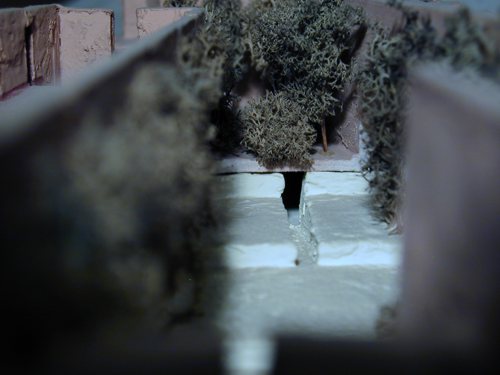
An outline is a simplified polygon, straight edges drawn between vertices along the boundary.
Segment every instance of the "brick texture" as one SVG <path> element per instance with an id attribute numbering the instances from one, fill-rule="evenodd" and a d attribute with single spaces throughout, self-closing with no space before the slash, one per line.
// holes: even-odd
<path id="1" fill-rule="evenodd" d="M 25 31 L 27 24 L 26 15 L 22 9 L 9 9 L 0 12 L 0 98 L 12 90 L 28 83 L 28 69 L 25 38 Z"/>

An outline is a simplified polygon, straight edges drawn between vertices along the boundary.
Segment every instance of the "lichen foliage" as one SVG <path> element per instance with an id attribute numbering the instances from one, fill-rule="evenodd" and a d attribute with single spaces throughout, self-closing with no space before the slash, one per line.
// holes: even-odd
<path id="1" fill-rule="evenodd" d="M 241 32 L 241 27 L 238 15 L 239 2 L 231 0 L 206 1 L 205 8 L 205 19 L 202 25 L 196 29 L 180 43 L 179 62 L 185 70 L 192 70 L 192 73 L 200 75 L 204 79 L 213 80 L 213 89 L 212 96 L 207 99 L 217 103 L 219 98 L 232 89 L 236 82 L 241 76 L 240 66 L 242 57 L 241 47 L 238 42 L 238 36 Z"/>
<path id="2" fill-rule="evenodd" d="M 247 65 L 244 61 L 244 49 L 242 41 L 243 27 L 242 23 L 240 2 L 236 0 L 207 0 L 203 2 L 205 10 L 205 19 L 202 25 L 186 36 L 180 44 L 179 53 L 179 63 L 190 77 L 192 82 L 205 85 L 203 96 L 209 104 L 209 110 L 212 123 L 216 127 L 218 136 L 213 143 L 220 149 L 224 151 L 234 150 L 240 139 L 239 135 L 238 116 L 235 106 L 236 98 L 232 91 L 236 84 L 241 81 L 247 70 Z"/>
<path id="3" fill-rule="evenodd" d="M 281 1 L 257 0 L 242 8 L 238 0 L 208 0 L 203 2 L 206 12 L 205 23 L 183 43 L 180 55 L 182 64 L 189 69 L 193 75 L 212 82 L 212 90 L 207 90 L 207 96 L 213 99 L 212 121 L 218 130 L 218 135 L 214 143 L 219 150 L 234 152 L 241 146 L 256 154 L 259 161 L 266 161 L 266 165 L 311 166 L 310 145 L 301 139 L 309 139 L 314 127 L 319 127 L 327 117 L 335 116 L 341 109 L 344 86 L 352 77 L 352 61 L 353 47 L 356 43 L 356 28 L 364 23 L 360 12 L 346 5 L 340 0 L 285 0 Z M 280 93 L 302 110 L 301 127 L 304 133 L 297 139 L 297 127 L 287 132 L 278 125 L 279 131 L 270 134 L 279 135 L 281 139 L 267 140 L 263 145 L 271 145 L 278 141 L 289 145 L 294 144 L 294 148 L 303 147 L 301 153 L 291 152 L 277 157 L 275 150 L 254 146 L 258 136 L 248 139 L 255 127 L 246 115 L 264 107 L 255 100 L 249 104 L 255 108 L 247 111 L 243 119 L 237 110 L 238 99 L 234 94 L 234 88 L 245 79 L 251 68 L 258 72 L 264 84 L 270 86 L 274 94 Z M 293 124 L 294 114 L 282 113 L 287 119 L 282 123 Z M 190 2 L 166 2 L 170 5 L 191 4 Z M 270 163 L 270 155 L 276 158 L 274 163 Z M 287 159 L 287 155 L 293 155 L 293 159 Z M 303 157 L 297 160 L 299 153 Z"/>
<path id="4" fill-rule="evenodd" d="M 205 104 L 182 76 L 182 72 L 161 65 L 146 65 L 137 72 L 130 85 L 127 101 L 123 111 L 115 115 L 112 126 L 104 127 L 100 120 L 90 116 L 87 123 L 77 135 L 67 152 L 66 167 L 70 183 L 68 197 L 78 202 L 86 214 L 86 221 L 74 221 L 73 230 L 77 237 L 82 235 L 82 227 L 90 228 L 102 272 L 107 275 L 114 288 L 125 297 L 129 307 L 152 322 L 163 325 L 175 318 L 190 315 L 196 312 L 204 281 L 204 262 L 209 251 L 214 257 L 218 239 L 215 218 L 221 217 L 214 207 L 215 187 L 213 183 L 213 162 L 205 144 L 209 135 L 205 113 Z"/>
<path id="5" fill-rule="evenodd" d="M 495 46 L 493 38 L 487 36 L 482 28 L 473 18 L 471 14 L 466 8 L 461 8 L 454 17 L 449 17 L 445 23 L 446 29 L 445 33 L 439 42 L 436 54 L 438 58 L 446 59 L 455 69 L 473 69 L 485 76 L 500 82 L 500 52 Z M 498 24 L 500 24 L 500 15 L 498 19 Z"/>
<path id="6" fill-rule="evenodd" d="M 440 37 L 428 19 L 422 17 L 417 13 L 403 8 L 400 3 L 393 2 L 393 6 L 401 10 L 404 18 L 402 26 L 390 32 L 376 29 L 374 38 L 371 44 L 364 64 L 357 79 L 360 108 L 367 157 L 363 164 L 363 172 L 369 183 L 373 209 L 380 219 L 391 224 L 401 226 L 400 208 L 403 197 L 403 179 L 405 135 L 405 119 L 407 79 L 408 67 L 422 61 L 446 61 L 457 69 L 474 69 L 491 77 L 500 77 L 500 56 L 490 41 L 486 38 L 479 25 L 473 21 L 468 11 L 463 9 L 447 19 L 444 35 Z"/>
<path id="7" fill-rule="evenodd" d="M 243 142 L 247 149 L 255 153 L 259 162 L 269 169 L 291 165 L 306 169 L 310 167 L 312 163 L 310 152 L 316 138 L 316 132 L 306 122 L 303 115 L 301 106 L 291 100 L 282 92 L 274 93 L 268 92 L 265 96 L 250 102 L 248 106 L 243 109 L 241 116 L 244 124 Z"/>
<path id="8" fill-rule="evenodd" d="M 363 129 L 367 159 L 364 163 L 363 172 L 368 180 L 371 191 L 372 204 L 379 218 L 388 222 L 393 222 L 396 218 L 396 214 L 399 206 L 402 181 L 401 174 L 402 169 L 404 126 L 404 111 L 406 104 L 406 81 L 408 64 L 416 59 L 433 56 L 435 48 L 435 31 L 427 20 L 420 19 L 416 13 L 405 12 L 405 23 L 401 30 L 392 35 L 387 34 L 381 30 L 374 38 L 364 66 L 358 80 L 360 111 L 363 123 Z"/>
<path id="9" fill-rule="evenodd" d="M 199 5 L 200 1 L 201 0 L 163 0 L 161 4 L 165 7 L 194 7 Z"/>
<path id="10" fill-rule="evenodd" d="M 313 129 L 318 127 L 328 117 L 334 116 L 341 110 L 343 93 L 346 84 L 352 77 L 352 57 L 356 43 L 356 32 L 364 23 L 361 12 L 346 5 L 342 1 L 324 0 L 311 1 L 299 0 L 288 0 L 284 1 L 257 1 L 245 10 L 245 45 L 249 54 L 253 68 L 260 72 L 262 78 L 272 89 L 273 93 L 279 93 L 301 110 L 301 126 L 288 132 L 281 129 L 275 135 L 281 135 L 279 141 L 291 145 L 295 143 L 294 159 L 289 159 L 285 156 L 278 158 L 274 164 L 286 164 L 294 166 L 311 165 L 310 145 L 301 139 L 309 139 Z M 243 121 L 244 131 L 243 145 L 253 144 L 255 140 L 248 140 L 255 126 L 247 115 Z M 257 153 L 259 160 L 269 160 L 269 155 L 277 156 L 272 150 L 261 147 Z M 254 107 L 246 112 L 256 114 L 265 107 L 255 100 L 249 105 Z M 284 113 L 284 124 L 293 124 L 295 114 Z M 298 138 L 297 128 L 301 128 L 304 133 Z M 277 141 L 268 140 L 265 144 L 270 145 Z M 296 151 L 302 146 L 301 153 Z M 303 159 L 296 159 L 300 154 Z"/>

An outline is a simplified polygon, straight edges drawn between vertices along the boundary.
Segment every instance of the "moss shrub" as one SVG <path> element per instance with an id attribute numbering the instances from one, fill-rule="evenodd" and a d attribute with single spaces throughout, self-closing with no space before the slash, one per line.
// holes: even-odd
<path id="1" fill-rule="evenodd" d="M 403 181 L 405 133 L 405 118 L 407 79 L 408 67 L 422 61 L 443 61 L 449 63 L 456 69 L 472 69 L 492 77 L 500 77 L 500 54 L 486 37 L 478 24 L 474 23 L 467 9 L 463 9 L 446 21 L 446 29 L 443 36 L 439 37 L 428 19 L 421 18 L 418 13 L 407 10 L 400 5 L 394 4 L 404 13 L 404 23 L 400 28 L 390 33 L 378 30 L 369 50 L 366 61 L 357 79 L 360 99 L 360 110 L 367 153 L 367 158 L 363 165 L 363 172 L 369 183 L 373 208 L 378 217 L 385 222 L 400 226 L 399 210 L 403 197 Z"/>
<path id="2" fill-rule="evenodd" d="M 162 5 L 165 7 L 194 7 L 198 5 L 199 1 L 200 0 L 163 0 Z"/>
<path id="3" fill-rule="evenodd" d="M 101 126 L 92 116 L 67 152 L 67 168 L 70 182 L 69 195 L 83 206 L 90 221 L 82 224 L 93 229 L 94 243 L 99 249 L 100 266 L 113 282 L 114 287 L 124 295 L 132 309 L 163 325 L 173 318 L 193 314 L 197 308 L 204 281 L 204 263 L 208 251 L 213 257 L 219 240 L 215 219 L 220 216 L 215 207 L 215 190 L 212 174 L 214 165 L 206 144 L 209 136 L 204 103 L 178 70 L 158 65 L 146 65 L 138 71 L 130 86 L 125 110 L 115 115 L 112 127 Z M 76 221 L 74 230 L 81 234 L 81 225 Z"/>
<path id="4" fill-rule="evenodd" d="M 245 124 L 243 136 L 245 147 L 257 155 L 258 161 L 267 168 L 283 167 L 290 164 L 302 168 L 307 169 L 311 166 L 312 162 L 309 152 L 315 142 L 316 136 L 315 130 L 307 124 L 304 118 L 301 107 L 295 102 L 289 99 L 282 91 L 278 93 L 268 93 L 263 97 L 250 102 L 242 111 L 242 120 Z"/>
<path id="5" fill-rule="evenodd" d="M 356 39 L 352 31 L 364 24 L 361 13 L 346 5 L 340 0 L 285 0 L 281 1 L 255 0 L 243 9 L 238 0 L 208 0 L 203 3 L 206 11 L 205 24 L 185 41 L 182 48 L 181 63 L 201 76 L 208 77 L 214 83 L 206 95 L 214 101 L 211 119 L 219 131 L 214 144 L 219 150 L 234 152 L 241 146 L 257 154 L 258 160 L 268 166 L 273 165 L 301 167 L 311 166 L 310 134 L 323 123 L 326 118 L 334 116 L 342 109 L 343 88 L 352 77 L 352 54 Z M 251 68 L 257 70 L 264 83 L 273 89 L 264 101 L 268 102 L 273 97 L 285 98 L 303 111 L 299 126 L 294 119 L 295 113 L 282 113 L 286 119 L 277 126 L 279 130 L 267 134 L 282 138 L 259 143 L 257 148 L 255 141 L 261 136 L 252 134 L 256 124 L 247 121 L 249 112 L 255 113 L 264 107 L 255 100 L 242 118 L 237 110 L 238 98 L 234 95 L 233 88 L 243 80 Z M 278 142 L 293 146 L 293 150 L 277 156 L 276 149 L 265 148 Z M 293 124 L 289 132 L 282 128 L 283 124 Z M 170 5 L 188 4 L 188 2 L 169 2 Z M 297 138 L 299 128 L 304 132 Z"/>
<path id="6" fill-rule="evenodd" d="M 321 125 L 327 117 L 333 117 L 341 111 L 343 92 L 347 82 L 352 79 L 352 56 L 356 40 L 353 30 L 363 26 L 364 22 L 361 13 L 340 1 L 317 0 L 313 1 L 297 0 L 289 0 L 277 2 L 259 1 L 247 9 L 245 43 L 250 55 L 253 67 L 260 72 L 262 78 L 272 89 L 273 95 L 268 95 L 263 101 L 267 102 L 273 97 L 284 97 L 301 111 L 300 127 L 295 122 L 295 112 L 283 113 L 284 118 L 277 127 L 281 130 L 267 134 L 281 137 L 262 143 L 258 150 L 254 146 L 251 150 L 256 152 L 260 161 L 267 160 L 266 165 L 311 166 L 310 143 L 303 140 L 310 140 L 312 131 Z M 248 122 L 249 117 L 245 115 L 243 119 L 244 135 L 243 145 L 248 146 L 254 144 L 257 137 L 251 134 L 255 130 L 254 123 Z M 294 151 L 277 156 L 275 149 L 265 148 L 278 142 L 293 146 Z M 265 107 L 257 101 L 250 104 L 253 108 L 246 111 L 256 114 Z M 283 124 L 289 124 L 290 132 L 283 128 Z M 270 158 L 276 158 L 274 164 Z M 300 136 L 299 129 L 303 132 Z"/>
<path id="7" fill-rule="evenodd" d="M 222 217 L 216 202 L 216 186 L 212 177 L 213 161 L 207 147 L 210 131 L 207 125 L 206 104 L 184 73 L 163 64 L 142 65 L 132 76 L 122 106 L 110 108 L 94 108 L 92 113 L 81 113 L 81 106 L 70 107 L 79 128 L 65 129 L 64 137 L 48 125 L 44 138 L 31 143 L 28 151 L 22 144 L 0 159 L 4 171 L 9 178 L 9 184 L 3 186 L 2 215 L 6 236 L 2 265 L 7 287 L 5 312 L 9 322 L 6 333 L 10 358 L 48 359 L 43 354 L 59 341 L 65 346 L 56 348 L 57 353 L 97 338 L 97 344 L 124 342 L 136 333 L 157 332 L 182 318 L 189 318 L 212 307 L 201 305 L 207 273 L 206 260 L 217 264 L 221 234 L 217 223 Z"/>
<path id="8" fill-rule="evenodd" d="M 242 40 L 243 27 L 242 23 L 240 2 L 236 0 L 207 0 L 203 3 L 205 10 L 205 19 L 203 24 L 197 28 L 180 43 L 179 58 L 179 63 L 191 78 L 193 84 L 203 86 L 203 98 L 209 105 L 208 109 L 211 121 L 217 131 L 217 136 L 213 143 L 217 149 L 224 152 L 233 151 L 238 147 L 241 138 L 239 126 L 238 115 L 236 108 L 237 100 L 232 91 L 233 89 L 246 73 L 248 67 L 244 60 L 245 56 Z"/>
<path id="9" fill-rule="evenodd" d="M 367 159 L 363 166 L 363 172 L 368 180 L 372 195 L 372 204 L 378 217 L 384 221 L 391 222 L 395 220 L 400 201 L 402 180 L 401 176 L 403 152 L 404 122 L 404 111 L 406 104 L 406 80 L 408 63 L 417 59 L 428 58 L 432 56 L 435 49 L 435 31 L 428 22 L 418 18 L 417 14 L 406 12 L 405 17 L 405 24 L 402 30 L 390 36 L 380 30 L 373 40 L 369 55 L 359 77 L 358 83 L 360 99 L 360 110 L 365 138 L 365 145 L 367 153 Z"/>

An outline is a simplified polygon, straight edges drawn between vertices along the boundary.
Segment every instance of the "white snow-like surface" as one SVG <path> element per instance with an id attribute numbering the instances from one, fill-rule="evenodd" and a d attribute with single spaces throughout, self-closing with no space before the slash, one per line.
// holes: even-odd
<path id="1" fill-rule="evenodd" d="M 240 338 L 228 339 L 225 344 L 228 353 L 225 360 L 226 366 L 230 374 L 243 374 L 247 375 L 252 374 L 268 374 L 272 372 L 273 357 L 275 349 L 274 344 L 271 338 L 259 337 L 261 338 Z"/>
<path id="2" fill-rule="evenodd" d="M 366 242 L 338 241 L 327 243 L 320 243 L 318 249 L 318 264 L 322 266 L 391 266 L 398 267 L 400 263 L 400 242 L 396 239 L 393 241 L 374 241 Z"/>
<path id="3" fill-rule="evenodd" d="M 294 245 L 291 241 L 283 241 L 283 243 L 273 244 L 264 242 L 254 245 L 245 245 L 232 243 L 226 246 L 226 265 L 231 268 L 265 267 L 295 267 L 295 261 L 297 257 L 297 252 Z"/>
<path id="4" fill-rule="evenodd" d="M 374 337 L 376 321 L 381 307 L 396 300 L 399 292 L 398 271 L 391 267 L 327 267 L 312 266 L 289 269 L 252 268 L 221 273 L 214 278 L 230 286 L 225 301 L 221 301 L 225 308 L 218 322 L 220 328 L 233 337 L 249 338 L 270 336 L 282 333 L 312 336 L 329 336 L 370 339 Z"/>
<path id="5" fill-rule="evenodd" d="M 365 181 L 359 173 L 321 173 L 307 173 L 304 181 L 298 223 L 295 210 L 287 213 L 280 198 L 285 184 L 281 174 L 224 176 L 226 184 L 237 190 L 225 195 L 230 221 L 228 232 L 230 240 L 225 249 L 228 269 L 215 272 L 212 282 L 228 287 L 225 296 L 218 302 L 224 308 L 216 323 L 228 336 L 227 367 L 234 374 L 266 374 L 272 363 L 272 337 L 277 334 L 370 339 L 375 337 L 375 327 L 381 308 L 397 300 L 399 292 L 400 237 L 388 236 L 386 226 L 371 218 Z"/>
<path id="6" fill-rule="evenodd" d="M 369 197 L 366 193 L 366 182 L 360 174 L 352 173 L 313 173 L 307 175 L 304 183 L 301 202 L 301 222 L 308 228 L 318 244 L 318 265 L 325 266 L 367 265 L 399 267 L 401 254 L 401 236 L 389 236 L 386 225 L 377 221 L 372 217 L 368 202 Z"/>
<path id="7" fill-rule="evenodd" d="M 365 179 L 358 173 L 340 172 L 342 173 L 320 172 L 312 172 L 306 174 L 303 185 L 302 197 L 311 197 L 321 195 L 338 195 L 349 196 L 368 195 L 368 185 Z"/>
<path id="8" fill-rule="evenodd" d="M 287 212 L 283 204 L 281 197 L 285 184 L 283 174 L 238 174 L 219 177 L 222 183 L 232 189 L 225 196 L 225 201 L 228 211 L 229 224 L 227 229 L 228 241 L 225 247 L 225 266 L 232 268 L 265 267 L 295 267 L 295 261 L 297 257 L 297 249 L 291 237 Z"/>
<path id="9" fill-rule="evenodd" d="M 284 176 L 280 173 L 263 174 L 241 173 L 222 176 L 219 177 L 223 183 L 230 186 L 230 190 L 225 197 L 230 198 L 274 198 L 281 199 L 281 195 L 283 192 L 285 185 Z"/>
<path id="10" fill-rule="evenodd" d="M 309 215 L 311 232 L 318 243 L 318 264 L 328 266 L 339 265 L 385 265 L 398 267 L 400 261 L 402 242 L 401 236 L 389 235 L 385 224 L 379 222 L 372 218 L 368 204 L 367 197 L 347 197 L 318 196 L 306 199 L 304 210 Z"/>

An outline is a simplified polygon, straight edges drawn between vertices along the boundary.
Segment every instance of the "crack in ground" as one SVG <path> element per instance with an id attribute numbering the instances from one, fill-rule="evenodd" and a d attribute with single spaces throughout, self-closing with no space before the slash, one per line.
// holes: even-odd
<path id="1" fill-rule="evenodd" d="M 289 220 L 289 226 L 291 233 L 291 238 L 297 249 L 297 255 L 296 266 L 307 266 L 316 265 L 318 260 L 318 242 L 310 228 L 306 215 L 299 215 L 299 209 L 296 213 L 289 213 L 289 218 L 296 217 L 296 220 Z"/>

